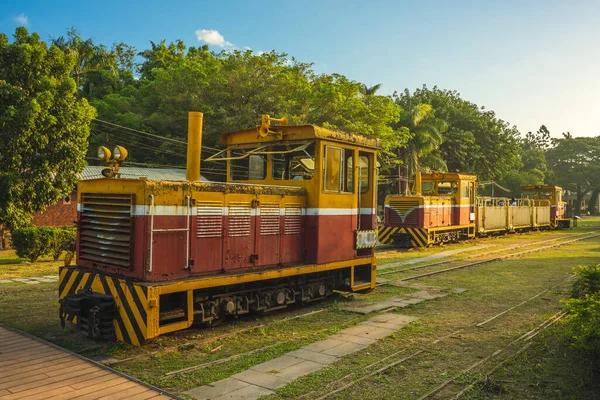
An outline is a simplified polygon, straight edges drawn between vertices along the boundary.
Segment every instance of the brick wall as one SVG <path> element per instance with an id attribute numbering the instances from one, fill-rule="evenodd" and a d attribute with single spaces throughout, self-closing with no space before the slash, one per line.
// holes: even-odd
<path id="1" fill-rule="evenodd" d="M 77 216 L 77 194 L 75 190 L 68 196 L 59 200 L 56 204 L 48 206 L 45 211 L 35 214 L 32 220 L 32 224 L 36 226 L 49 226 L 53 227 L 74 226 Z"/>

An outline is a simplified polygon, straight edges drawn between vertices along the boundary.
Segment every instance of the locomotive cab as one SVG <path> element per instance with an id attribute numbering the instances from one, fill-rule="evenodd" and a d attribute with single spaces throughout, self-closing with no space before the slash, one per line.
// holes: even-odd
<path id="1" fill-rule="evenodd" d="M 537 205 L 543 202 L 548 202 L 550 206 L 550 226 L 553 228 L 570 228 L 570 220 L 566 214 L 566 202 L 562 201 L 562 188 L 554 185 L 539 185 L 537 186 L 522 186 L 522 197 L 530 199 Z"/>

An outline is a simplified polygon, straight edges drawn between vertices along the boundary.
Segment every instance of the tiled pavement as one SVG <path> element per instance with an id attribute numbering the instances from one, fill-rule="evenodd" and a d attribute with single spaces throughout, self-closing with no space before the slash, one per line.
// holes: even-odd
<path id="1" fill-rule="evenodd" d="M 417 318 L 395 314 L 381 314 L 350 328 L 345 329 L 327 339 L 310 344 L 280 357 L 255 366 L 247 370 L 220 381 L 190 390 L 186 394 L 198 400 L 255 399 L 263 395 L 272 394 L 274 389 L 280 388 L 301 377 L 310 373 L 315 372 L 345 356 L 364 349 L 378 340 L 390 335 Z"/>

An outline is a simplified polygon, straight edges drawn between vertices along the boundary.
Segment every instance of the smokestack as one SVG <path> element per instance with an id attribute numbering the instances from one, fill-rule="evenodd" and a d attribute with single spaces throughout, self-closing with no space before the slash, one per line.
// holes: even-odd
<path id="1" fill-rule="evenodd" d="M 191 182 L 198 181 L 200 180 L 200 168 L 201 154 L 202 134 L 203 112 L 189 112 L 188 121 L 187 161 L 186 170 L 186 179 Z"/>
<path id="2" fill-rule="evenodd" d="M 415 194 L 420 197 L 422 190 L 421 172 L 419 168 L 418 167 L 415 176 Z"/>

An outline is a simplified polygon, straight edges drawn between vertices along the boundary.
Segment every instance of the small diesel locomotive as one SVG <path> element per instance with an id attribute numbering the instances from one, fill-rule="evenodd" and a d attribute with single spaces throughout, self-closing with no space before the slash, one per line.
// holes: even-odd
<path id="1" fill-rule="evenodd" d="M 415 194 L 406 196 L 398 195 L 387 196 L 385 200 L 385 218 L 384 227 L 379 230 L 378 239 L 380 243 L 396 245 L 403 248 L 424 247 L 434 244 L 461 240 L 493 234 L 535 229 L 570 228 L 570 220 L 565 217 L 565 204 L 562 200 L 562 189 L 556 186 L 526 186 L 522 188 L 522 198 L 484 197 L 476 196 L 476 176 L 456 173 L 444 173 L 422 174 L 418 172 L 415 178 Z"/>
<path id="2" fill-rule="evenodd" d="M 118 146 L 112 159 L 107 148 L 100 149 L 99 156 L 112 165 L 103 172 L 104 178 L 82 181 L 78 185 L 78 228 L 76 266 L 60 268 L 59 298 L 61 320 L 73 322 L 92 337 L 106 337 L 136 345 L 170 332 L 185 329 L 196 323 L 210 324 L 254 311 L 272 311 L 295 303 L 316 301 L 330 295 L 333 290 L 367 292 L 375 287 L 376 262 L 374 252 L 376 241 L 376 161 L 379 140 L 310 125 L 288 127 L 285 119 L 278 120 L 281 125 L 271 126 L 269 116 L 263 116 L 261 127 L 223 134 L 220 141 L 227 148 L 209 158 L 227 164 L 227 182 L 201 182 L 200 175 L 202 113 L 192 112 L 189 117 L 186 181 L 157 181 L 119 178 L 118 166 L 126 156 L 126 150 Z"/>

